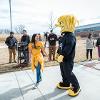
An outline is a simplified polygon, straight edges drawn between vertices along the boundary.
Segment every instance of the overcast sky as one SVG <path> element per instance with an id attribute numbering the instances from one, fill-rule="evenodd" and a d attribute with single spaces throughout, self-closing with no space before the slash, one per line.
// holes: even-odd
<path id="1" fill-rule="evenodd" d="M 11 0 L 12 2 L 12 14 L 13 28 L 13 30 L 16 25 L 22 24 L 26 26 L 26 28 L 31 34 L 35 32 L 41 32 L 48 31 L 48 24 L 50 20 L 50 16 L 52 12 L 53 14 L 53 18 L 56 19 L 61 15 L 66 14 L 73 14 L 77 17 L 80 22 L 80 25 L 88 24 L 91 23 L 100 22 L 100 0 Z M 10 28 L 9 15 L 9 0 L 0 0 L 0 29 L 3 28 Z"/>

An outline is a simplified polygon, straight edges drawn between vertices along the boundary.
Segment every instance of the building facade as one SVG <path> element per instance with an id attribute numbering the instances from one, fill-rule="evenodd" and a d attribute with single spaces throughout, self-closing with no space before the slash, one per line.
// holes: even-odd
<path id="1" fill-rule="evenodd" d="M 89 33 L 93 34 L 93 37 L 98 37 L 98 35 L 100 32 L 100 23 L 93 23 L 95 24 L 90 24 L 77 27 L 76 28 L 75 32 L 76 36 L 87 37 Z"/>

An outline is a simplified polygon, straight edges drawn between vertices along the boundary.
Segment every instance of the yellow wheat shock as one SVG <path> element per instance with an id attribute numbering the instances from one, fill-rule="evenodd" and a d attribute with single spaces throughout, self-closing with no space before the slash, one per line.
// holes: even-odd
<path id="1" fill-rule="evenodd" d="M 76 24 L 78 23 L 78 20 L 72 15 L 62 15 L 64 16 L 60 16 L 58 19 L 58 24 L 57 22 L 56 27 L 61 27 L 61 32 L 74 32 Z"/>

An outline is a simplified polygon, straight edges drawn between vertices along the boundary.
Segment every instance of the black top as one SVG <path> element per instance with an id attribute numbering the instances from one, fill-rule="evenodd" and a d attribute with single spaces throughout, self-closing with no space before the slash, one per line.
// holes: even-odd
<path id="1" fill-rule="evenodd" d="M 30 42 L 30 37 L 27 35 L 23 35 L 21 39 L 21 41 L 23 45 L 22 45 L 25 50 L 28 50 L 28 45 Z"/>
<path id="2" fill-rule="evenodd" d="M 74 34 L 70 32 L 65 32 L 63 37 L 62 40 L 61 50 L 60 54 L 64 56 L 64 59 L 62 60 L 67 61 L 68 61 L 72 60 L 70 61 L 74 60 L 75 54 L 75 53 L 76 39 Z"/>
<path id="3" fill-rule="evenodd" d="M 17 46 L 17 39 L 14 37 L 8 36 L 10 37 L 7 37 L 5 42 L 9 49 L 13 49 L 12 48 Z"/>
<path id="4" fill-rule="evenodd" d="M 21 39 L 21 42 L 25 42 L 27 46 L 30 42 L 30 37 L 27 35 L 23 35 Z"/>
<path id="5" fill-rule="evenodd" d="M 48 39 L 49 45 L 53 45 L 51 46 L 56 45 L 57 37 L 57 35 L 53 33 L 51 33 L 50 35 L 49 33 Z"/>
<path id="6" fill-rule="evenodd" d="M 100 38 L 98 38 L 96 44 L 96 46 L 99 46 L 100 44 Z"/>

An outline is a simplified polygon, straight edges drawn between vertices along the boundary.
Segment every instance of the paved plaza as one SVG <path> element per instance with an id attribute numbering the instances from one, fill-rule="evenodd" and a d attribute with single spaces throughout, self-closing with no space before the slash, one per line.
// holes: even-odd
<path id="1" fill-rule="evenodd" d="M 73 70 L 77 77 L 79 81 L 81 87 L 81 91 L 79 95 L 76 97 L 69 97 L 66 90 L 61 90 L 56 88 L 56 84 L 61 81 L 61 78 L 59 66 L 45 68 L 45 70 L 42 74 L 42 83 L 41 81 L 38 87 L 35 87 L 35 83 L 36 79 L 35 76 L 36 78 L 35 71 L 34 73 L 30 70 L 25 70 L 14 72 L 3 74 L 0 75 L 0 100 L 100 100 L 100 73 L 99 69 L 100 65 L 98 61 L 94 61 L 92 62 L 87 62 L 76 64 L 75 63 L 74 70 Z M 94 67 L 89 66 L 85 66 L 88 64 L 94 64 Z"/>

